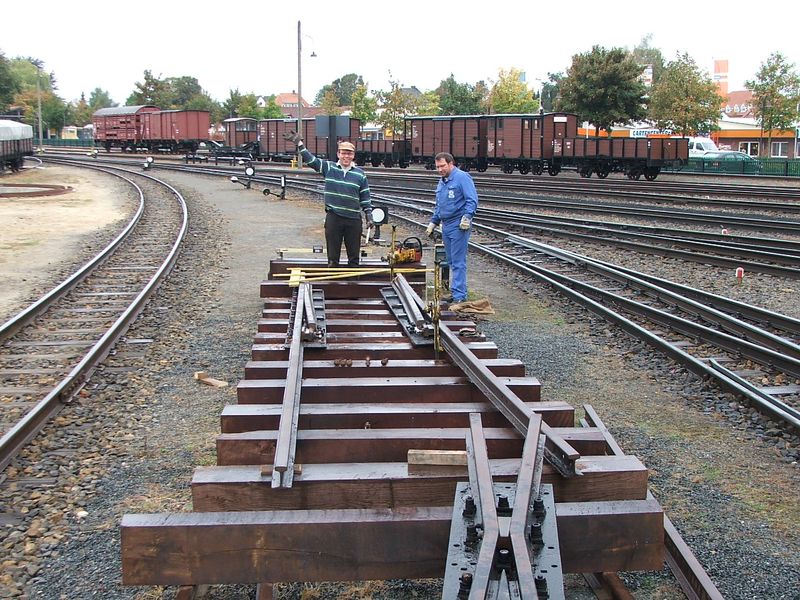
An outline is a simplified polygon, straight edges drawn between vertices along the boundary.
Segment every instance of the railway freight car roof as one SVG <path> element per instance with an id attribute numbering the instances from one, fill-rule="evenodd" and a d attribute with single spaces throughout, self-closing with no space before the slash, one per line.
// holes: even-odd
<path id="1" fill-rule="evenodd" d="M 108 116 L 121 115 L 134 114 L 145 108 L 152 108 L 158 110 L 158 107 L 151 105 L 137 105 L 135 106 L 127 106 L 103 108 L 96 111 L 92 116 Z"/>
<path id="2" fill-rule="evenodd" d="M 0 140 L 10 140 L 33 139 L 33 128 L 29 125 L 15 121 L 7 120 L 0 120 Z"/>

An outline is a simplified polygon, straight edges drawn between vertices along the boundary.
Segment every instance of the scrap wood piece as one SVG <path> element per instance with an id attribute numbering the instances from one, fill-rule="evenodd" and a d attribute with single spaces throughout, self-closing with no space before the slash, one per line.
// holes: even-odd
<path id="1" fill-rule="evenodd" d="M 409 449 L 407 455 L 407 461 L 409 465 L 415 465 L 462 466 L 467 464 L 467 458 L 466 451 L 456 450 L 437 450 L 415 449 Z"/>
<path id="2" fill-rule="evenodd" d="M 204 384 L 214 387 L 224 387 L 228 386 L 228 382 L 210 377 L 205 371 L 196 371 L 193 378 Z"/>

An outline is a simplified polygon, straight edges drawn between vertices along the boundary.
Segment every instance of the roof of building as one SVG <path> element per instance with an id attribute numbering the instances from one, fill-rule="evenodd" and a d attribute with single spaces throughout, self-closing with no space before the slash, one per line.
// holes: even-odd
<path id="1" fill-rule="evenodd" d="M 282 93 L 278 94 L 275 98 L 275 102 L 280 108 L 286 107 L 288 108 L 294 106 L 296 107 L 298 102 L 298 94 L 294 91 L 290 93 Z M 303 107 L 312 107 L 306 100 L 301 98 Z"/>
<path id="2" fill-rule="evenodd" d="M 733 117 L 750 117 L 754 116 L 753 107 L 753 92 L 750 90 L 736 90 L 729 93 L 726 101 L 722 108 L 724 114 Z"/>

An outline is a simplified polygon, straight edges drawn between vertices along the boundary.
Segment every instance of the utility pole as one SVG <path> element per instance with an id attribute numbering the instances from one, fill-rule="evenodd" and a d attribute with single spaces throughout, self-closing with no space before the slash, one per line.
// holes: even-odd
<path id="1" fill-rule="evenodd" d="M 303 139 L 302 105 L 302 77 L 301 73 L 302 51 L 302 45 L 301 41 L 302 37 L 301 30 L 301 21 L 298 20 L 297 33 L 298 34 L 297 41 L 298 54 L 297 58 L 298 62 L 298 77 L 297 96 L 298 108 L 297 112 L 298 120 L 298 132 Z M 303 167 L 302 156 L 298 150 L 297 159 L 297 165 L 300 169 Z"/>
<path id="2" fill-rule="evenodd" d="M 37 64 L 37 89 L 38 111 L 38 118 L 39 140 L 39 152 L 42 152 L 43 148 L 42 118 L 41 98 L 40 75 L 41 70 Z"/>

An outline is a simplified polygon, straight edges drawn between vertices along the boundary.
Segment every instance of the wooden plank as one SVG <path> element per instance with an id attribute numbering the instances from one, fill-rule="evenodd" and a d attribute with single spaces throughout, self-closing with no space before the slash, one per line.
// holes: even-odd
<path id="1" fill-rule="evenodd" d="M 653 499 L 634 501 L 618 501 L 598 503 L 588 502 L 557 503 L 556 508 L 559 540 L 570 539 L 577 543 L 561 544 L 560 548 L 564 572 L 605 572 L 651 570 L 661 570 L 664 559 L 664 541 L 663 512 L 658 502 Z M 604 555 L 603 568 L 596 568 L 597 560 L 592 554 L 601 548 Z M 577 542 L 582 537 L 586 543 Z"/>
<path id="2" fill-rule="evenodd" d="M 308 359 L 323 359 L 350 358 L 354 360 L 363 360 L 367 356 L 374 360 L 389 359 L 435 359 L 433 347 L 415 347 L 409 343 L 397 342 L 398 343 L 369 344 L 371 343 L 329 344 L 325 349 L 313 348 L 307 348 L 305 355 Z M 251 360 L 288 360 L 288 351 L 283 344 L 253 344 L 251 352 Z M 497 358 L 498 352 L 497 346 L 491 342 L 471 342 L 466 344 L 468 348 L 477 357 L 483 359 L 492 359 Z"/>
<path id="3" fill-rule="evenodd" d="M 322 429 L 326 428 L 343 429 L 435 427 L 467 427 L 469 412 L 481 412 L 484 425 L 490 427 L 500 427 L 508 425 L 506 419 L 497 409 L 485 402 L 473 403 L 384 403 L 300 404 L 300 428 L 305 429 Z M 274 404 L 242 404 L 224 406 L 221 418 L 221 433 L 229 433 L 267 429 L 277 429 L 281 406 Z M 574 421 L 574 408 L 566 402 L 535 402 L 528 405 L 552 427 L 570 427 Z"/>
<path id="4" fill-rule="evenodd" d="M 373 319 L 341 318 L 326 312 L 325 326 L 328 333 L 399 330 L 401 325 L 394 319 Z M 258 320 L 257 327 L 258 332 L 287 333 L 287 319 L 271 318 L 263 318 Z M 466 320 L 454 320 L 445 323 L 451 329 L 458 330 L 462 328 L 475 327 L 475 322 Z M 286 313 L 288 318 L 288 309 Z"/>
<path id="5" fill-rule="evenodd" d="M 270 488 L 270 481 L 262 478 L 259 465 L 216 466 L 196 468 L 192 482 L 193 507 L 199 511 L 340 508 L 378 508 L 425 505 L 438 506 L 452 505 L 456 483 L 468 479 L 467 469 L 460 467 L 412 468 L 405 461 L 390 463 L 334 464 L 306 464 L 301 475 L 296 476 L 293 489 L 276 492 Z M 556 501 L 634 500 L 647 498 L 647 468 L 635 456 L 584 456 L 576 462 L 583 476 L 564 479 L 545 463 L 542 482 L 554 484 Z M 495 481 L 516 481 L 519 459 L 491 459 L 490 463 Z"/>
<path id="6" fill-rule="evenodd" d="M 334 403 L 356 398 L 364 402 L 405 402 L 412 398 L 419 402 L 476 402 L 487 401 L 482 392 L 464 377 L 401 377 L 389 378 L 376 376 L 368 378 L 342 378 L 302 379 L 302 401 L 310 403 Z M 237 386 L 238 403 L 249 403 L 268 404 L 281 402 L 285 381 L 277 379 L 251 380 L 240 380 Z M 537 402 L 540 398 L 540 382 L 532 377 L 500 378 L 523 402 Z"/>
<path id="7" fill-rule="evenodd" d="M 301 430 L 297 433 L 296 462 L 306 465 L 310 463 L 388 462 L 406 461 L 408 449 L 445 450 L 465 450 L 466 428 L 421 428 L 417 429 L 335 429 Z M 260 430 L 235 433 L 224 433 L 217 436 L 217 465 L 256 464 L 270 464 L 274 461 L 275 445 L 278 434 L 276 430 Z M 510 428 L 485 428 L 484 432 L 491 457 L 497 458 L 509 458 L 521 456 L 524 441 L 518 432 Z M 584 450 L 587 455 L 598 449 L 605 449 L 605 439 L 600 431 L 586 428 L 553 428 L 554 432 L 580 452 Z"/>
<path id="8" fill-rule="evenodd" d="M 369 376 L 395 377 L 400 376 L 422 376 L 445 377 L 464 376 L 460 368 L 446 361 L 429 359 L 410 360 L 398 359 L 384 361 L 371 359 L 368 366 L 363 357 L 353 361 L 351 366 L 344 368 L 335 364 L 333 360 L 304 360 L 303 373 L 312 378 L 349 377 L 354 378 Z M 288 361 L 275 360 L 277 361 L 248 361 L 245 366 L 245 379 L 285 379 Z M 484 359 L 484 363 L 491 372 L 500 377 L 521 377 L 525 375 L 525 366 L 521 361 L 514 359 L 498 359 Z"/>
<path id="9" fill-rule="evenodd" d="M 444 569 L 449 535 L 450 509 L 442 507 L 397 510 L 300 511 L 166 514 L 160 515 L 124 515 L 121 525 L 122 551 L 122 579 L 124 585 L 175 585 L 296 581 L 338 581 L 430 577 L 440 576 Z"/>
<path id="10" fill-rule="evenodd" d="M 332 581 L 442 577 L 452 515 L 450 506 L 391 510 L 381 509 L 320 511 L 316 510 L 124 515 L 121 525 L 122 575 L 123 585 L 177 585 L 295 581 Z M 663 514 L 657 502 L 642 500 L 609 502 L 556 504 L 556 516 L 564 572 L 598 572 L 660 569 L 663 563 Z"/>
<path id="11" fill-rule="evenodd" d="M 467 451 L 424 450 L 410 449 L 407 455 L 407 461 L 409 465 L 425 465 L 448 466 L 456 465 L 467 466 Z"/>
<path id="12" fill-rule="evenodd" d="M 331 299 L 344 299 L 356 297 L 361 298 L 381 298 L 380 290 L 389 286 L 388 281 L 341 280 L 312 282 L 315 289 L 320 289 L 324 292 L 326 300 Z M 263 281 L 260 285 L 260 298 L 267 298 L 280 297 L 291 298 L 294 288 L 289 286 L 287 281 Z M 414 282 L 410 284 L 419 296 L 424 296 L 425 282 Z"/>

